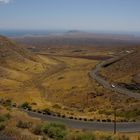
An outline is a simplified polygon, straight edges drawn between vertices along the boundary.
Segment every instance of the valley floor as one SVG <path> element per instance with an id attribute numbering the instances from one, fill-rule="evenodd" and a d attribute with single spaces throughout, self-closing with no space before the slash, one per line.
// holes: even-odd
<path id="1" fill-rule="evenodd" d="M 18 105 L 24 104 L 22 103 L 27 102 L 32 106 L 32 109 L 48 109 L 54 112 L 68 117 L 73 116 L 79 118 L 84 118 L 97 120 L 98 119 L 106 119 L 113 120 L 114 114 L 113 94 L 108 90 L 105 89 L 101 86 L 89 76 L 89 73 L 100 61 L 89 59 L 61 56 L 56 56 L 52 55 L 48 56 L 44 54 L 42 55 L 39 54 L 38 57 L 44 62 L 44 66 L 45 70 L 42 72 L 35 74 L 25 73 L 28 78 L 27 80 L 19 81 L 17 79 L 13 80 L 1 78 L 2 84 L 0 89 L 1 99 L 7 100 L 11 100 Z M 132 99 L 122 95 L 116 95 L 117 99 L 116 104 L 119 103 L 118 110 L 117 121 L 128 120 L 139 120 L 139 116 L 135 115 L 133 112 L 138 105 L 140 105 L 140 102 L 134 99 Z M 123 110 L 128 109 L 131 113 L 128 117 L 127 114 L 123 114 Z"/>

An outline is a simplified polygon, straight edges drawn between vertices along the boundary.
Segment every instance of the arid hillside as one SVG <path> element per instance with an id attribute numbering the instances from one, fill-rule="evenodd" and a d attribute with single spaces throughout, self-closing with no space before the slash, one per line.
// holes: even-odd
<path id="1" fill-rule="evenodd" d="M 41 96 L 42 92 L 38 89 L 41 87 L 37 83 L 35 79 L 39 79 L 40 75 L 41 74 L 50 71 L 50 68 L 56 64 L 56 61 L 48 58 L 39 56 L 40 55 L 35 55 L 31 52 L 27 50 L 24 46 L 16 44 L 16 43 L 2 36 L 0 36 L 0 91 L 1 99 L 5 98 L 8 99 L 14 100 L 16 102 L 21 103 L 25 101 L 26 99 L 30 101 L 34 101 L 37 100 L 38 102 L 42 102 Z"/>
<path id="2" fill-rule="evenodd" d="M 20 46 L 16 44 L 16 43 L 12 41 L 7 39 L 7 38 L 0 36 L 0 63 L 1 69 L 6 68 L 13 69 L 11 70 L 21 71 L 25 73 L 29 72 L 33 73 L 37 73 L 39 71 L 40 73 L 40 70 L 43 71 L 43 65 L 40 64 L 41 60 L 40 58 L 34 55 L 30 52 L 20 45 Z"/>

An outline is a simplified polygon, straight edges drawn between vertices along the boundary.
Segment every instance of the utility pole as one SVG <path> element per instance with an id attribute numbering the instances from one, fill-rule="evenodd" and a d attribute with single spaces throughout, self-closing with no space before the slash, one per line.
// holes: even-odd
<path id="1" fill-rule="evenodd" d="M 113 128 L 114 130 L 113 129 L 114 135 L 115 135 L 117 131 L 117 125 L 116 112 L 117 111 L 116 104 L 116 99 L 117 101 L 116 94 L 116 90 L 115 93 L 112 97 L 112 104 L 114 107 L 113 106 L 114 110 L 114 122 L 113 126 L 114 124 Z M 117 87 L 113 84 L 110 86 L 113 88 Z"/>
<path id="2" fill-rule="evenodd" d="M 114 136 L 116 133 L 116 107 L 114 107 Z"/>

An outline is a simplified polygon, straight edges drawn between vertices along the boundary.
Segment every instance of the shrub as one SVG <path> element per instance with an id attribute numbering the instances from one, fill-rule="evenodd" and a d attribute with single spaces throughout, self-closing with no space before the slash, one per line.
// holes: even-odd
<path id="1" fill-rule="evenodd" d="M 37 125 L 32 128 L 32 132 L 36 135 L 41 135 L 42 131 L 42 125 L 40 124 L 41 125 Z"/>
<path id="2" fill-rule="evenodd" d="M 18 104 L 14 103 L 13 102 L 12 107 L 17 107 L 17 105 Z"/>
<path id="3" fill-rule="evenodd" d="M 100 119 L 97 119 L 97 122 L 100 122 Z"/>
<path id="4" fill-rule="evenodd" d="M 10 114 L 9 113 L 7 114 L 1 115 L 0 118 L 0 122 L 6 121 L 6 120 L 10 119 Z M 9 115 L 8 116 L 8 114 L 9 114 Z"/>
<path id="5" fill-rule="evenodd" d="M 51 138 L 55 139 L 56 140 L 61 140 L 65 139 L 65 138 L 67 134 L 66 128 L 64 124 L 60 123 L 50 123 L 43 125 L 42 130 L 45 134 L 46 134 Z"/>
<path id="6" fill-rule="evenodd" d="M 126 118 L 127 119 L 132 119 L 136 117 L 140 116 L 140 110 L 138 109 L 133 109 L 135 110 L 123 111 L 124 110 L 117 112 L 117 116 Z"/>
<path id="7" fill-rule="evenodd" d="M 89 121 L 94 121 L 94 119 L 89 119 Z"/>
<path id="8" fill-rule="evenodd" d="M 57 114 L 58 117 L 61 117 L 61 114 Z"/>
<path id="9" fill-rule="evenodd" d="M 96 138 L 94 134 L 90 133 L 85 133 L 83 134 L 76 134 L 78 135 L 74 136 L 75 140 L 96 140 Z"/>
<path id="10" fill-rule="evenodd" d="M 69 119 L 73 119 L 72 115 L 71 117 L 70 115 Z"/>
<path id="11" fill-rule="evenodd" d="M 84 121 L 87 121 L 86 117 L 85 119 L 84 117 Z"/>
<path id="12" fill-rule="evenodd" d="M 28 102 L 24 102 L 21 106 L 21 108 L 27 109 L 25 108 L 29 109 L 33 109 L 32 108 L 29 104 Z"/>
<path id="13" fill-rule="evenodd" d="M 6 100 L 2 102 L 4 106 L 10 107 L 11 105 L 12 107 L 12 101 L 9 99 Z"/>
<path id="14" fill-rule="evenodd" d="M 62 114 L 62 118 L 65 118 L 67 116 L 63 115 Z"/>
<path id="15" fill-rule="evenodd" d="M 111 115 L 113 113 L 112 110 L 99 110 L 99 114 Z"/>
<path id="16" fill-rule="evenodd" d="M 9 99 L 8 98 L 5 102 L 6 107 L 7 106 L 11 106 L 12 105 L 12 101 Z"/>
<path id="17" fill-rule="evenodd" d="M 111 122 L 111 119 L 107 119 L 107 122 Z"/>
<path id="18" fill-rule="evenodd" d="M 47 108 L 42 110 L 45 114 L 50 115 L 51 115 L 51 111 Z"/>
<path id="19" fill-rule="evenodd" d="M 43 112 L 39 110 L 37 112 L 41 114 Z"/>
<path id="20" fill-rule="evenodd" d="M 6 121 L 6 117 L 4 116 L 0 116 L 0 122 Z"/>
<path id="21" fill-rule="evenodd" d="M 9 119 L 10 119 L 11 116 L 8 112 L 7 114 L 1 115 L 0 118 L 0 122 L 3 122 Z"/>
<path id="22" fill-rule="evenodd" d="M 24 122 L 20 120 L 19 120 L 16 125 L 17 127 L 25 129 L 30 128 L 32 124 L 30 123 L 32 122 Z"/>
<path id="23" fill-rule="evenodd" d="M 66 134 L 67 133 L 60 128 L 55 127 L 57 128 L 53 127 L 50 127 L 52 128 L 48 129 L 48 133 L 47 133 L 50 138 L 54 138 L 56 140 L 63 140 L 65 138 Z"/>
<path id="24" fill-rule="evenodd" d="M 5 129 L 5 125 L 4 124 L 0 124 L 0 131 L 4 130 Z"/>

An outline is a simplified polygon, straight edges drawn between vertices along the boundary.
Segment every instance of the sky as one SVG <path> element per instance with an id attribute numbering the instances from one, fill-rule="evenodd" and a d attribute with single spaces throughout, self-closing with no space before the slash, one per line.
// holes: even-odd
<path id="1" fill-rule="evenodd" d="M 23 29 L 30 30 L 64 30 L 62 29 L 71 30 L 82 30 L 117 31 L 140 31 L 140 0 L 0 0 L 0 29 L 7 30 Z"/>

